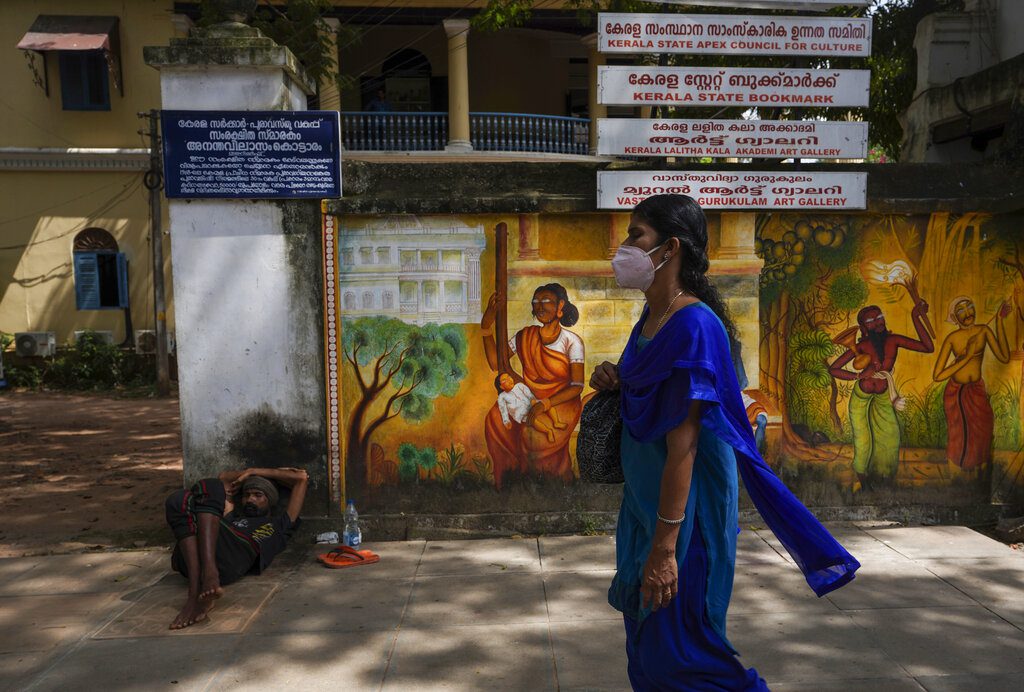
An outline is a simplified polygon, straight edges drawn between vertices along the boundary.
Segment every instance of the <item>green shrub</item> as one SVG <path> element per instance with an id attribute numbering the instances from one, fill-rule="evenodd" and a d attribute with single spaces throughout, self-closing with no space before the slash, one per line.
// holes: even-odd
<path id="1" fill-rule="evenodd" d="M 1020 382 L 1015 380 L 1002 383 L 996 390 L 989 393 L 991 403 L 997 423 L 994 432 L 994 446 L 995 450 L 1012 451 L 1020 450 L 1022 443 L 1022 428 L 1020 410 Z"/>
<path id="2" fill-rule="evenodd" d="M 80 336 L 73 348 L 62 349 L 51 359 L 43 359 L 4 365 L 10 386 L 37 389 L 44 387 L 49 389 L 81 391 L 90 390 L 107 390 L 126 387 L 145 387 L 155 383 L 155 368 L 152 357 L 140 355 L 116 345 L 106 343 L 97 333 L 87 331 Z"/>
<path id="3" fill-rule="evenodd" d="M 905 410 L 897 414 L 901 427 L 901 443 L 903 447 L 940 449 L 946 447 L 947 437 L 947 426 L 943 401 L 943 394 L 945 383 L 931 383 L 923 393 L 909 392 L 902 394 L 907 404 Z"/>

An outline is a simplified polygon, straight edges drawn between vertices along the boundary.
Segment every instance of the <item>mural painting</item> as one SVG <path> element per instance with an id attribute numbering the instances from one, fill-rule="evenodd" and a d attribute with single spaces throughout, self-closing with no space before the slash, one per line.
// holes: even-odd
<path id="1" fill-rule="evenodd" d="M 524 326 L 508 341 L 502 340 L 499 347 L 490 331 L 499 315 L 503 316 L 497 292 L 492 296 L 481 322 L 484 349 L 490 369 L 497 373 L 498 400 L 487 414 L 484 431 L 496 488 L 500 489 L 507 472 L 538 473 L 570 482 L 574 479 L 569 444 L 582 410 L 581 395 L 584 387 L 585 347 L 581 337 L 568 329 L 578 321 L 579 314 L 561 283 L 551 283 L 536 287 L 531 300 L 532 315 L 539 324 Z M 511 355 L 517 356 L 522 371 L 516 373 L 511 367 Z M 509 404 L 518 405 L 518 415 L 508 416 Z"/>
<path id="2" fill-rule="evenodd" d="M 437 512 L 545 511 L 564 506 L 615 509 L 614 491 L 576 482 L 575 438 L 590 371 L 603 360 L 615 361 L 642 307 L 642 294 L 616 286 L 608 261 L 628 227 L 628 213 L 451 216 L 325 217 L 328 264 L 328 319 L 332 460 L 337 496 L 358 496 L 362 506 Z M 766 457 L 810 506 L 983 503 L 1017 496 L 1024 484 L 1021 407 L 1024 354 L 1024 263 L 1016 216 L 933 214 L 929 216 L 794 213 L 749 215 L 756 229 L 752 255 L 737 247 L 736 216 L 709 215 L 712 268 L 740 328 L 750 388 L 744 391 L 749 418 Z"/>
<path id="3" fill-rule="evenodd" d="M 979 214 L 951 215 L 937 212 L 929 217 L 866 215 L 766 215 L 760 218 L 755 249 L 765 262 L 761 277 L 761 388 L 779 415 L 779 433 L 769 456 L 793 465 L 794 473 L 836 485 L 832 501 L 876 502 L 883 498 L 922 499 L 928 489 L 997 498 L 1019 490 L 1022 481 L 1021 432 L 1022 333 L 1024 274 L 1016 218 Z"/>
<path id="4" fill-rule="evenodd" d="M 573 457 L 587 371 L 603 360 L 616 357 L 640 308 L 641 294 L 615 289 L 608 258 L 612 241 L 624 237 L 628 214 L 593 214 L 572 216 L 417 216 L 333 218 L 326 226 L 337 249 L 333 298 L 336 303 L 337 364 L 334 373 L 338 404 L 335 421 L 344 462 L 344 486 L 371 506 L 378 501 L 393 506 L 395 493 L 404 498 L 452 495 L 488 497 L 562 491 L 579 477 Z"/>

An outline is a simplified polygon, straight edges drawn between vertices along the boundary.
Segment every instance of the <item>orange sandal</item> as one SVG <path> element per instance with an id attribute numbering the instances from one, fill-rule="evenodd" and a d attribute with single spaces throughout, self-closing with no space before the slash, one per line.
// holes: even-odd
<path id="1" fill-rule="evenodd" d="M 380 556 L 369 550 L 356 550 L 348 546 L 341 545 L 327 553 L 318 555 L 317 559 L 326 567 L 334 569 L 371 564 L 379 562 Z"/>

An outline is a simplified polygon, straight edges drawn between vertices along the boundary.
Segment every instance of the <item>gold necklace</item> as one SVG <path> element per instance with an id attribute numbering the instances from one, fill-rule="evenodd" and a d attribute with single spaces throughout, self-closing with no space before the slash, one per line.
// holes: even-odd
<path id="1" fill-rule="evenodd" d="M 655 330 L 655 334 L 659 331 L 673 306 L 675 302 L 686 290 L 680 290 L 673 298 L 666 309 L 658 323 Z"/>

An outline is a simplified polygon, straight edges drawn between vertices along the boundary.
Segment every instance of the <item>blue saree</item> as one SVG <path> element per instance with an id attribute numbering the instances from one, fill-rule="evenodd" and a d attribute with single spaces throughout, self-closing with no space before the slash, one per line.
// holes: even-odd
<path id="1" fill-rule="evenodd" d="M 737 469 L 758 511 L 803 572 L 811 589 L 820 597 L 850 581 L 859 565 L 767 466 L 759 454 L 745 412 L 724 326 L 712 310 L 700 302 L 677 311 L 650 341 L 640 334 L 647 310 L 631 333 L 619 371 L 622 393 L 622 464 L 626 481 L 616 537 L 617 572 L 609 591 L 609 604 L 624 613 L 633 689 L 738 690 L 767 689 L 755 671 L 742 668 L 725 633 L 725 618 L 732 587 L 738 524 Z M 641 606 L 639 589 L 641 574 L 653 541 L 661 477 L 667 455 L 666 434 L 683 422 L 692 400 L 705 402 L 684 525 L 680 527 L 676 556 L 680 569 L 679 595 L 668 608 L 652 613 Z M 674 642 L 672 651 L 665 651 L 666 637 Z"/>

